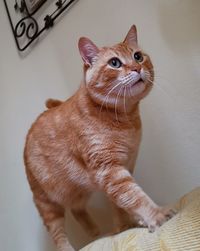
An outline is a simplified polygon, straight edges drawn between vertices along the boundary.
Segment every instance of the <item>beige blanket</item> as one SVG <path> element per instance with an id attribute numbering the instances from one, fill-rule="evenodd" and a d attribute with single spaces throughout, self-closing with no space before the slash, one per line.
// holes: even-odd
<path id="1" fill-rule="evenodd" d="M 80 251 L 200 251 L 200 187 L 182 197 L 175 206 L 178 211 L 177 215 L 153 233 L 149 233 L 147 229 L 131 229 L 117 235 L 110 237 L 106 237 L 98 240 L 88 245 Z"/>

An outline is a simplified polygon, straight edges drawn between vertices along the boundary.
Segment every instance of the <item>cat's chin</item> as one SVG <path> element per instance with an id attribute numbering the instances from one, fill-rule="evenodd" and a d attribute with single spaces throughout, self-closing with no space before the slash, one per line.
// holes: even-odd
<path id="1" fill-rule="evenodd" d="M 141 83 L 141 82 L 144 83 L 144 81 L 140 78 L 139 80 L 130 84 L 132 86 L 134 86 Z"/>
<path id="2" fill-rule="evenodd" d="M 141 79 L 136 82 L 131 84 L 130 87 L 132 96 L 135 96 L 142 93 L 145 89 L 145 84 L 143 80 Z"/>

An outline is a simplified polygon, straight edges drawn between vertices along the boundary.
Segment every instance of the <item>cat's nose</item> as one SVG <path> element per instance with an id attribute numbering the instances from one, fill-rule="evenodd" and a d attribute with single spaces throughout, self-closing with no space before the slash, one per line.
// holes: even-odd
<path id="1" fill-rule="evenodd" d="M 141 65 L 134 65 L 131 67 L 131 71 L 136 71 L 134 72 L 140 73 L 141 69 Z"/>

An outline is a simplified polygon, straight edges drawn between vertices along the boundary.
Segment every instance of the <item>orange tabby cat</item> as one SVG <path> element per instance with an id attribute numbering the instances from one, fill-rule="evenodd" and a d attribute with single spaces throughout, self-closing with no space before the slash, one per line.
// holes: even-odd
<path id="1" fill-rule="evenodd" d="M 139 111 L 139 101 L 147 95 L 152 88 L 153 74 L 153 66 L 148 55 L 141 51 L 137 43 L 136 27 L 132 26 L 123 42 L 111 47 L 99 48 L 87 38 L 79 38 L 79 48 L 84 64 L 84 79 L 78 91 L 66 101 L 48 100 L 46 104 L 49 109 L 40 115 L 29 131 L 27 136 L 24 157 L 27 175 L 32 190 L 35 203 L 48 230 L 55 242 L 59 251 L 74 251 L 67 238 L 64 228 L 64 209 L 69 207 L 74 216 L 91 235 L 98 235 L 98 228 L 86 211 L 86 203 L 93 191 L 98 190 L 105 192 L 107 196 L 114 204 L 118 231 L 124 228 L 125 214 L 137 219 L 140 224 L 147 227 L 152 231 L 174 215 L 173 210 L 161 208 L 154 203 L 143 191 L 135 181 L 131 174 L 133 170 L 141 137 L 141 123 Z"/>

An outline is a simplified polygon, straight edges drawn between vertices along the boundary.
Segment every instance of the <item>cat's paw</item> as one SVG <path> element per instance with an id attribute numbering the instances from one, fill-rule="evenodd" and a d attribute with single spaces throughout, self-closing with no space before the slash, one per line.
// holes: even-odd
<path id="1" fill-rule="evenodd" d="M 150 217 L 149 217 L 145 220 L 141 220 L 140 219 L 139 224 L 145 227 L 148 227 L 149 231 L 149 232 L 153 232 L 159 227 L 164 224 L 164 223 L 170 219 L 177 213 L 175 209 L 169 208 L 161 208 L 159 207 L 154 210 Z"/>

